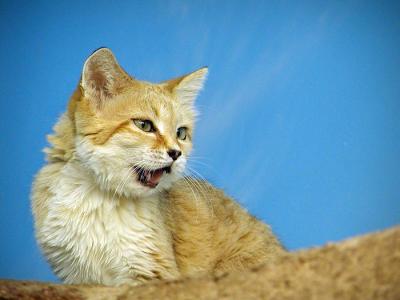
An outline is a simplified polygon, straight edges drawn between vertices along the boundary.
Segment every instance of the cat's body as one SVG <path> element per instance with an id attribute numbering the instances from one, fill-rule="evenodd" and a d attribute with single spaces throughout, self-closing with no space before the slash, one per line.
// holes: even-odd
<path id="1" fill-rule="evenodd" d="M 68 110 L 60 119 L 50 140 L 52 147 L 47 149 L 48 163 L 38 174 L 33 186 L 32 205 L 35 221 L 36 236 L 42 249 L 57 275 L 66 283 L 95 283 L 113 285 L 128 283 L 140 283 L 153 279 L 174 279 L 179 277 L 241 269 L 274 259 L 284 251 L 267 226 L 249 215 L 232 200 L 207 183 L 189 178 L 181 178 L 190 149 L 194 115 L 192 103 L 204 79 L 205 69 L 158 85 L 138 81 L 131 78 L 121 69 L 109 49 L 100 49 L 91 56 L 85 64 L 80 86 L 71 98 Z"/>

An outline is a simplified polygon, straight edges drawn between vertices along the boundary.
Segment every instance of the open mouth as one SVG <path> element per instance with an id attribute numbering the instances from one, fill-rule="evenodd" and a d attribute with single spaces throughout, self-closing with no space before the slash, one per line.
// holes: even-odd
<path id="1" fill-rule="evenodd" d="M 145 186 L 152 188 L 155 188 L 158 184 L 160 182 L 161 178 L 164 173 L 170 173 L 171 171 L 171 166 L 168 166 L 163 168 L 152 170 L 150 170 L 142 168 L 135 168 L 135 172 L 136 172 L 138 176 L 137 178 L 139 182 Z"/>

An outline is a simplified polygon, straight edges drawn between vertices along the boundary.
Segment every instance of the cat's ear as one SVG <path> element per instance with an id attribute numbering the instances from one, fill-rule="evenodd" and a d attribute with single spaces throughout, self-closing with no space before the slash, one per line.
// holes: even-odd
<path id="1" fill-rule="evenodd" d="M 83 68 L 81 79 L 81 85 L 84 95 L 93 101 L 97 101 L 97 104 L 101 104 L 116 95 L 127 86 L 132 79 L 119 65 L 114 55 L 110 49 L 106 48 L 100 48 L 93 53 L 86 61 Z"/>
<path id="2" fill-rule="evenodd" d="M 208 72 L 208 67 L 203 67 L 198 70 L 186 75 L 164 82 L 163 83 L 164 87 L 172 93 L 176 95 L 177 99 L 184 104 L 192 104 L 202 88 Z"/>

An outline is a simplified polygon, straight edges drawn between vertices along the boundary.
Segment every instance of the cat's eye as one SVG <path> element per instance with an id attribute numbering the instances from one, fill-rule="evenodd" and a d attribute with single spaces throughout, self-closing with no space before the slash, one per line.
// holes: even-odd
<path id="1" fill-rule="evenodd" d="M 155 130 L 155 128 L 153 124 L 150 120 L 144 120 L 134 119 L 133 121 L 134 123 L 137 127 L 145 132 L 154 132 Z"/>
<path id="2" fill-rule="evenodd" d="M 187 136 L 187 128 L 185 127 L 181 127 L 177 129 L 177 138 L 181 140 L 185 140 Z"/>

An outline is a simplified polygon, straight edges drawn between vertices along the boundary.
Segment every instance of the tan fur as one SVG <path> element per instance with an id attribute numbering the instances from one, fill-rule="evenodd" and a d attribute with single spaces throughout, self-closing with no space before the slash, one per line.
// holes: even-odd
<path id="1" fill-rule="evenodd" d="M 221 191 L 216 189 L 206 182 L 191 179 L 178 182 L 171 188 L 167 195 L 167 200 L 163 208 L 167 216 L 167 223 L 173 234 L 175 254 L 178 266 L 183 274 L 192 275 L 202 272 L 222 272 L 247 268 L 261 263 L 271 261 L 284 252 L 282 248 L 268 226 L 262 223 L 250 215 L 235 202 Z"/>
<path id="2" fill-rule="evenodd" d="M 39 172 L 33 185 L 32 204 L 37 239 L 57 274 L 67 283 L 100 283 L 113 285 L 129 282 L 139 283 L 152 279 L 176 278 L 182 276 L 237 270 L 272 260 L 285 252 L 268 227 L 248 214 L 236 202 L 208 183 L 188 177 L 180 178 L 187 158 L 192 148 L 195 113 L 193 102 L 201 88 L 206 72 L 204 68 L 185 76 L 158 84 L 139 81 L 131 77 L 119 66 L 110 50 L 104 48 L 97 51 L 86 61 L 80 83 L 70 100 L 68 110 L 54 127 L 54 134 L 49 137 L 50 147 L 46 149 L 48 164 Z M 171 160 L 165 152 L 171 149 L 181 150 L 183 155 L 172 164 L 171 174 L 164 174 L 157 188 L 144 187 L 137 181 L 132 169 L 135 164 L 149 168 L 160 168 Z M 157 128 L 156 132 L 145 132 L 133 125 L 132 119 L 151 119 Z M 177 139 L 176 131 L 181 125 L 188 128 L 186 141 Z"/>

